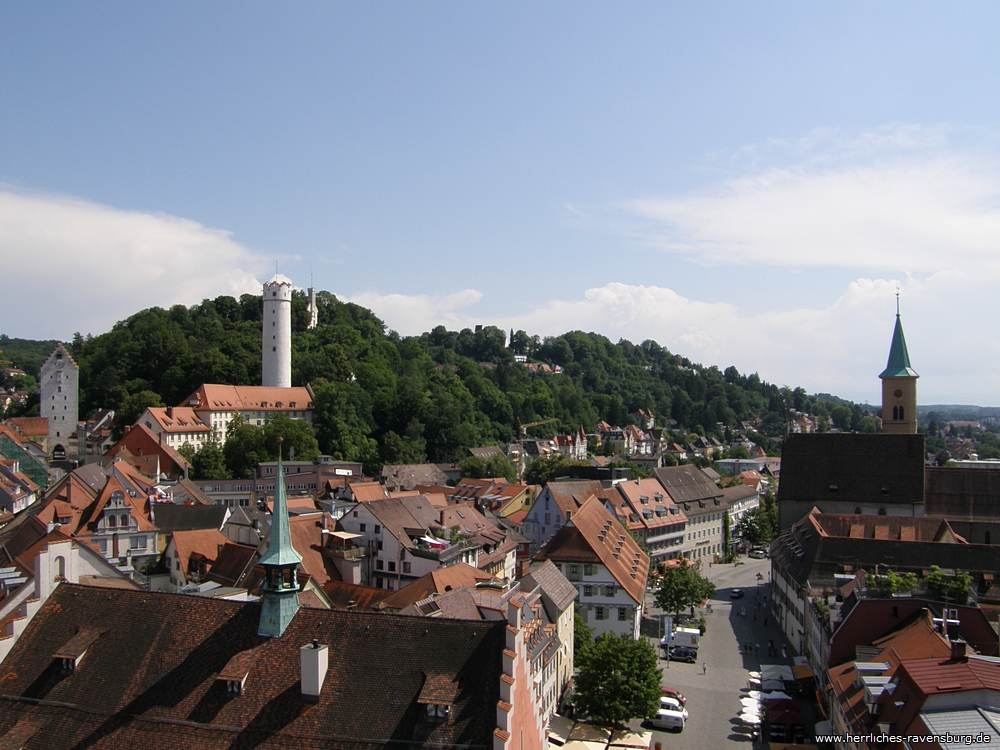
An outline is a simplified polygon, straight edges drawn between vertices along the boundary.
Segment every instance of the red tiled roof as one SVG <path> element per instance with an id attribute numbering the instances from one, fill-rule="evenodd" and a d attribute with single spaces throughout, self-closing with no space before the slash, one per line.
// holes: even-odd
<path id="1" fill-rule="evenodd" d="M 633 600 L 641 603 L 649 569 L 649 559 L 634 540 L 608 511 L 598 498 L 591 498 L 578 509 L 566 523 L 536 556 L 536 560 L 552 560 L 556 562 L 601 562 Z"/>
<path id="2" fill-rule="evenodd" d="M 228 538 L 216 529 L 174 531 L 172 538 L 175 547 L 181 564 L 181 572 L 187 575 L 190 556 L 197 553 L 213 564 L 222 548 L 230 543 Z"/>
<path id="3" fill-rule="evenodd" d="M 218 411 L 252 410 L 283 411 L 306 410 L 312 407 L 311 398 L 307 389 L 303 387 L 284 388 L 257 386 L 238 386 L 211 384 L 204 384 L 183 402 L 183 406 L 192 407 L 199 411 L 207 410 Z"/>

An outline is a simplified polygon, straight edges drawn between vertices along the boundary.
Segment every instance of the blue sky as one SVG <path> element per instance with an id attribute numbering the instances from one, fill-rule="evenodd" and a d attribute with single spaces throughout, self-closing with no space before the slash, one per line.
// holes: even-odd
<path id="1" fill-rule="evenodd" d="M 580 328 L 637 341 L 650 337 L 697 361 L 759 372 L 768 380 L 875 402 L 891 332 L 897 282 L 922 402 L 999 404 L 1000 340 L 991 314 L 1000 276 L 1000 6 L 988 3 L 491 3 L 0 3 L 0 253 L 6 283 L 0 301 L 0 332 L 25 337 L 68 337 L 75 331 L 98 333 L 136 310 L 257 289 L 278 262 L 282 274 L 369 306 L 400 333 L 485 323 L 547 335 Z"/>

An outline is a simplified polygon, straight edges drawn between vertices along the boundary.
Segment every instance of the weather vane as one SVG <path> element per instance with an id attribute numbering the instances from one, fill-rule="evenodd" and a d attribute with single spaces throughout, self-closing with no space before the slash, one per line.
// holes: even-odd
<path id="1" fill-rule="evenodd" d="M 898 282 L 897 281 L 896 288 L 896 296 L 897 316 L 898 316 L 900 312 L 899 307 L 900 287 Z"/>

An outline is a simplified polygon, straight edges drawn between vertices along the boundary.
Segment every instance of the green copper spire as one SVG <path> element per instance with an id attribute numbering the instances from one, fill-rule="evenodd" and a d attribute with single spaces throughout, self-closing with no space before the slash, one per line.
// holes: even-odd
<path id="1" fill-rule="evenodd" d="M 898 306 L 894 330 L 886 369 L 880 374 L 879 378 L 919 378 L 918 374 L 913 370 L 911 366 L 899 313 Z"/>
<path id="2" fill-rule="evenodd" d="M 274 502 L 267 550 L 259 562 L 265 569 L 265 578 L 261 617 L 258 632 L 260 636 L 281 636 L 299 608 L 296 569 L 301 560 L 291 543 L 287 505 L 286 488 L 279 437 L 279 453 L 275 486 Z"/>

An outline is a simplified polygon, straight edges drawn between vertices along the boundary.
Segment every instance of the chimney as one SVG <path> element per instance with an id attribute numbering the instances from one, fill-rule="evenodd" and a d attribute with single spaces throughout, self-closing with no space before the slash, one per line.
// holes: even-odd
<path id="1" fill-rule="evenodd" d="M 125 428 L 125 434 L 127 434 L 129 433 L 131 429 L 131 425 L 126 425 Z"/>
<path id="2" fill-rule="evenodd" d="M 170 419 L 173 419 L 173 407 L 167 407 L 166 410 L 167 417 Z"/>
<path id="3" fill-rule="evenodd" d="M 318 640 L 314 639 L 311 644 L 304 646 L 300 648 L 301 675 L 301 691 L 303 699 L 311 703 L 318 703 L 328 669 L 328 646 L 319 644 Z"/>
<path id="4" fill-rule="evenodd" d="M 951 641 L 951 660 L 955 662 L 965 662 L 968 660 L 967 653 L 967 643 L 960 638 Z"/>

